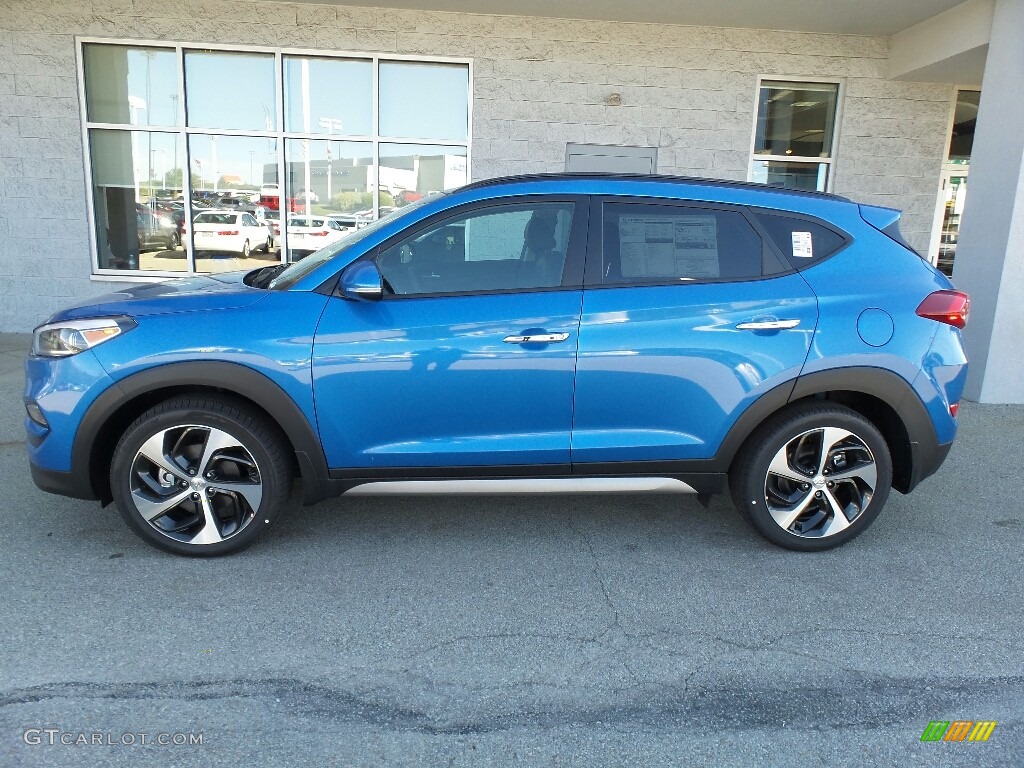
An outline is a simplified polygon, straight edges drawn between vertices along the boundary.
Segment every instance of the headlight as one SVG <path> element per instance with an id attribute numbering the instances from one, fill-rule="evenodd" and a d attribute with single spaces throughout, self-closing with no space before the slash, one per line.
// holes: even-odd
<path id="1" fill-rule="evenodd" d="M 32 354 L 44 357 L 64 357 L 74 355 L 96 346 L 136 327 L 136 323 L 131 317 L 112 317 L 81 320 L 73 320 L 47 324 L 35 329 L 33 337 Z"/>

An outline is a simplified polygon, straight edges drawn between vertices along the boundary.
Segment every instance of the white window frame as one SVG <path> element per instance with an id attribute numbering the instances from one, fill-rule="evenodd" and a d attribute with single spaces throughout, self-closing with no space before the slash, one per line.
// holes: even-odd
<path id="1" fill-rule="evenodd" d="M 209 273 L 197 271 L 192 237 L 185 238 L 186 271 L 132 270 L 100 268 L 96 227 L 90 134 L 92 129 L 165 133 L 177 134 L 177 140 L 184 139 L 183 160 L 183 191 L 190 190 L 191 170 L 189 139 L 190 135 L 238 136 L 275 139 L 278 143 L 278 182 L 280 191 L 284 191 L 286 183 L 285 151 L 287 142 L 292 139 L 327 140 L 327 134 L 285 131 L 284 74 L 284 56 L 301 56 L 371 61 L 373 67 L 372 104 L 373 133 L 365 135 L 331 134 L 329 140 L 369 143 L 373 145 L 373 218 L 379 215 L 380 199 L 378 177 L 381 144 L 397 144 L 451 146 L 465 149 L 467 184 L 471 177 L 473 122 L 473 58 L 461 58 L 368 52 L 178 41 L 75 36 L 77 79 L 82 137 L 93 280 L 137 282 L 150 282 Z M 115 124 L 88 121 L 84 65 L 84 45 L 101 44 L 125 47 L 161 48 L 175 52 L 178 71 L 178 126 L 169 126 Z M 185 54 L 187 50 L 272 54 L 275 58 L 275 85 L 276 131 L 199 128 L 187 126 L 185 96 Z M 385 136 L 380 133 L 379 112 L 379 83 L 381 62 L 442 63 L 468 66 L 468 114 L 467 135 L 465 141 Z M 281 262 L 287 261 L 287 227 L 281 226 Z M 184 194 L 184 202 L 186 221 L 192 222 L 192 194 Z"/>
<path id="2" fill-rule="evenodd" d="M 757 78 L 754 92 L 751 137 L 748 154 L 747 181 L 753 181 L 753 162 L 760 161 L 817 163 L 828 165 L 825 192 L 833 192 L 839 155 L 840 133 L 845 98 L 846 78 L 836 78 L 760 74 Z M 788 155 L 773 155 L 755 154 L 761 88 L 766 81 L 833 85 L 837 86 L 836 105 L 830 154 L 828 158 Z"/>

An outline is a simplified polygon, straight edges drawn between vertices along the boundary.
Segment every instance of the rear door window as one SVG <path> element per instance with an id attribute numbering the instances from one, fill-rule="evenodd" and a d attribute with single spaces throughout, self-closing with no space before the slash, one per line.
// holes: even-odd
<path id="1" fill-rule="evenodd" d="M 763 266 L 765 248 L 761 238 L 741 212 L 737 210 L 688 205 L 606 202 L 603 207 L 602 269 L 600 282 L 607 285 L 642 283 L 672 283 L 729 279 L 746 279 L 759 277 L 766 272 Z M 782 271 L 771 268 L 767 272 Z"/>

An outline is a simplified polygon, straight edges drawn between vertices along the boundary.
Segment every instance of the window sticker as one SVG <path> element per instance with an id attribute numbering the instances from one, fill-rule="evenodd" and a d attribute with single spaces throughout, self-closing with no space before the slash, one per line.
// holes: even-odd
<path id="1" fill-rule="evenodd" d="M 624 277 L 641 277 L 648 278 L 671 277 L 707 278 L 719 276 L 717 221 L 715 215 L 655 216 L 621 216 L 619 222 L 621 272 Z"/>
<path id="2" fill-rule="evenodd" d="M 812 237 L 810 231 L 792 231 L 792 248 L 793 256 L 797 258 L 813 258 L 813 252 Z"/>

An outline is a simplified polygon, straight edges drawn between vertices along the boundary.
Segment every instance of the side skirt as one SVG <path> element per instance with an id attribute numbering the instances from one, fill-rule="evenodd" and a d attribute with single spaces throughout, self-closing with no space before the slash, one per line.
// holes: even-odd
<path id="1" fill-rule="evenodd" d="M 679 479 L 654 477 L 633 477 L 615 478 L 603 477 L 599 478 L 538 478 L 387 481 L 371 481 L 350 488 L 344 495 L 389 495 L 514 494 L 585 493 L 663 493 L 697 494 L 696 489 Z"/>
<path id="2" fill-rule="evenodd" d="M 671 466 L 640 463 L 634 464 L 587 466 L 549 465 L 535 466 L 519 465 L 445 468 L 439 467 L 336 469 L 330 471 L 330 479 L 321 498 L 343 495 L 508 494 L 579 493 L 648 493 L 693 494 L 705 497 L 722 492 L 726 482 L 726 473 L 689 471 L 678 465 Z"/>

